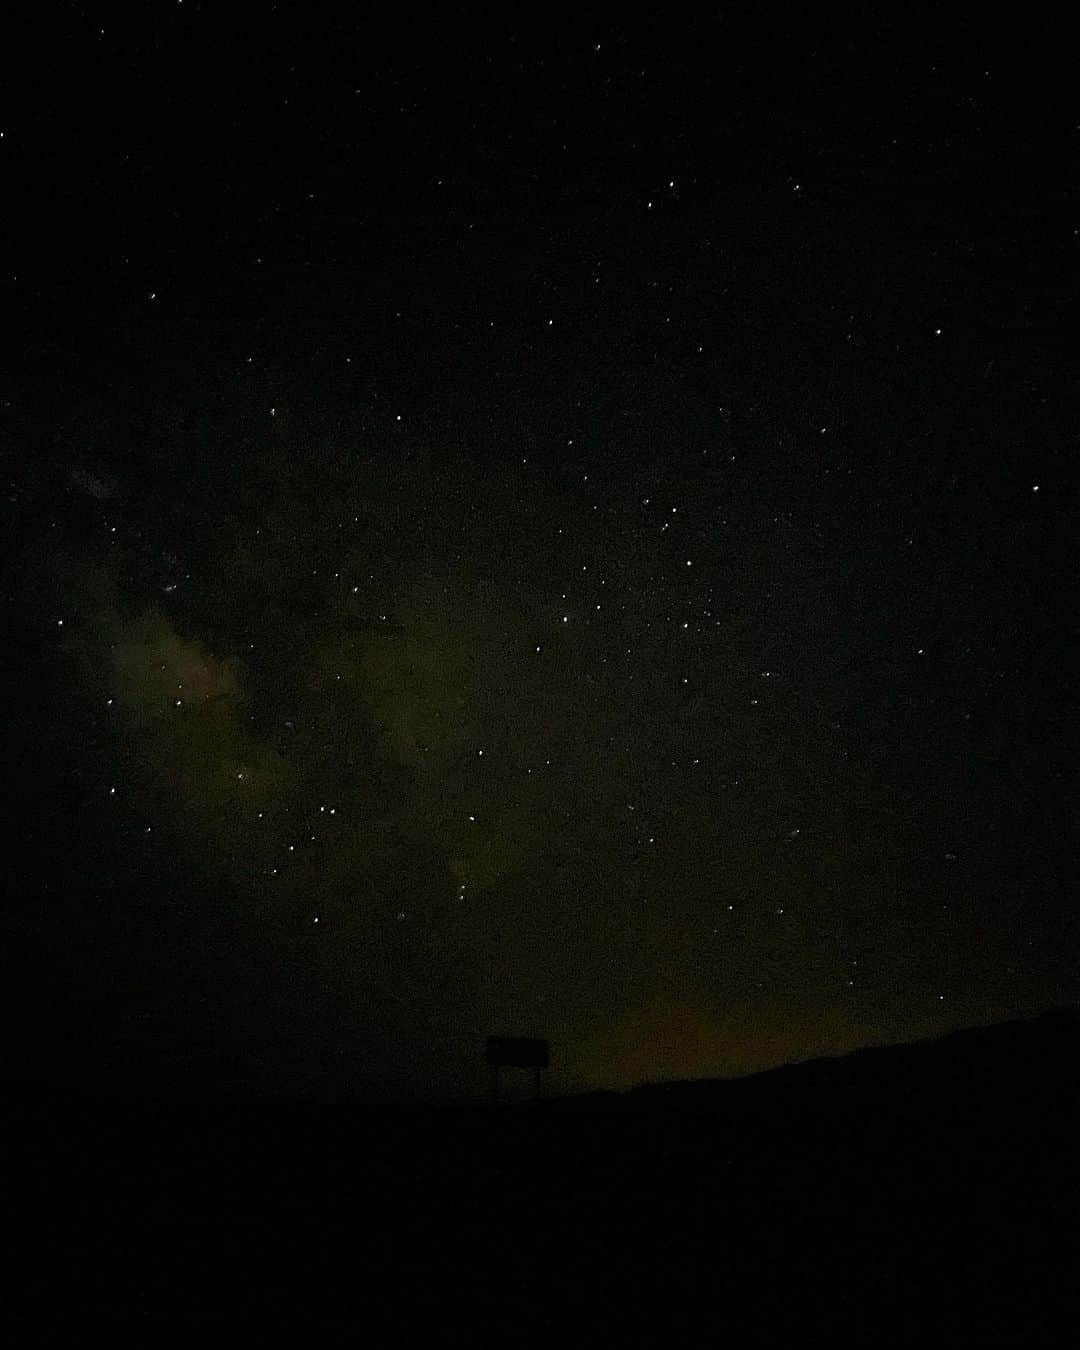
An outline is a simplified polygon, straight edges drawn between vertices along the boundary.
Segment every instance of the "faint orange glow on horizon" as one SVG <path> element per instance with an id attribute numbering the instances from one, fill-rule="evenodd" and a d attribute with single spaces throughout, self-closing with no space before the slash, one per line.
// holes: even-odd
<path id="1" fill-rule="evenodd" d="M 575 1075 L 601 1088 L 621 1090 L 644 1083 L 741 1076 L 798 1061 L 843 1053 L 866 1043 L 868 1035 L 845 1010 L 838 1008 L 804 1009 L 778 1008 L 744 1012 L 723 1019 L 690 1005 L 658 999 L 621 1018 L 603 1033 L 575 1068 Z"/>

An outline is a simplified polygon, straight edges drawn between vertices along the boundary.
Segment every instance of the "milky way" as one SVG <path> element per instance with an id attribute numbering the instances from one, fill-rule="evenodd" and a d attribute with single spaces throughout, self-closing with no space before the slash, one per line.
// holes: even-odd
<path id="1" fill-rule="evenodd" d="M 24 353 L 4 432 L 15 559 L 3 594 L 13 623 L 11 831 L 20 841 L 9 950 L 28 1031 L 24 1058 L 110 1078 L 309 1094 L 470 1094 L 482 1086 L 482 1039 L 490 1033 L 547 1035 L 555 1087 L 621 1086 L 647 1078 L 730 1073 L 1039 1009 L 1069 993 L 1070 693 L 1061 642 L 1070 617 L 1060 573 L 1074 501 L 1064 451 L 1076 404 L 1056 263 L 1072 235 L 1028 260 L 1038 173 L 988 60 L 957 63 L 948 82 L 869 35 L 865 63 L 826 53 L 866 111 L 855 137 L 846 98 L 818 86 L 814 59 L 730 56 L 726 78 L 713 76 L 708 36 L 651 35 L 486 38 L 451 80 L 436 42 L 399 81 L 375 62 L 364 81 L 314 28 L 299 47 L 276 19 L 259 46 L 285 83 L 249 78 L 250 107 L 227 113 L 236 70 L 209 60 L 199 115 L 147 88 L 138 34 L 95 48 L 157 134 L 144 146 L 120 104 L 96 112 L 114 187 L 98 187 L 73 149 L 63 173 L 87 195 L 83 258 L 40 237 L 9 284 Z M 56 129 L 46 120 L 4 138 L 27 202 Z M 201 16 L 169 28 L 176 84 Z M 989 175 L 991 130 L 1014 172 Z M 532 91 L 508 120 L 507 89 Z"/>

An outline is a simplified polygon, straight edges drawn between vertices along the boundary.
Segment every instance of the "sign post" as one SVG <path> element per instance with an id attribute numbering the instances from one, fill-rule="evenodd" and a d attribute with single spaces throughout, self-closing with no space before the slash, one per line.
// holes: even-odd
<path id="1" fill-rule="evenodd" d="M 540 1071 L 549 1067 L 550 1055 L 548 1041 L 541 1039 L 517 1037 L 500 1037 L 494 1036 L 487 1039 L 487 1062 L 491 1070 L 491 1082 L 492 1104 L 498 1104 L 500 1089 L 500 1072 L 503 1067 L 530 1068 L 534 1069 L 534 1101 L 540 1098 Z"/>

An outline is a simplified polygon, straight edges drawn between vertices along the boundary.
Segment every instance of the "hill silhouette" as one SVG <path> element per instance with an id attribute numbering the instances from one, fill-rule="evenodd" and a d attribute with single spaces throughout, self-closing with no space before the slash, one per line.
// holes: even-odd
<path id="1" fill-rule="evenodd" d="M 1033 1019 L 793 1066 L 739 1080 L 672 1083 L 497 1109 L 360 1107 L 170 1108 L 81 1102 L 8 1088 L 5 1113 L 19 1255 L 8 1277 L 9 1305 L 21 1337 L 105 1324 L 136 1336 L 179 1328 L 259 1335 L 290 1329 L 329 1344 L 437 1331 L 439 1344 L 478 1344 L 496 1335 L 536 1344 L 556 1336 L 573 1344 L 775 1344 L 829 1337 L 896 1344 L 1051 1344 L 1075 1309 L 1077 1010 L 1070 1007 Z"/>

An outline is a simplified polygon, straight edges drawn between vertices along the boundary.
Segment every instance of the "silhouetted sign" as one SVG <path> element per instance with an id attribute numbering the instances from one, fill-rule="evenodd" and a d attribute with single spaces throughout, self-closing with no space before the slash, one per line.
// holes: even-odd
<path id="1" fill-rule="evenodd" d="M 488 1037 L 487 1042 L 487 1063 L 492 1066 L 506 1066 L 523 1068 L 546 1069 L 549 1065 L 549 1050 L 548 1041 L 541 1039 L 514 1037 Z"/>
<path id="2" fill-rule="evenodd" d="M 491 1071 L 491 1091 L 493 1103 L 498 1103 L 500 1095 L 500 1080 L 501 1070 L 506 1067 L 532 1069 L 534 1073 L 534 1097 L 538 1100 L 540 1096 L 540 1072 L 549 1067 L 549 1046 L 547 1040 L 536 1038 L 512 1037 L 488 1037 L 486 1057 Z"/>

